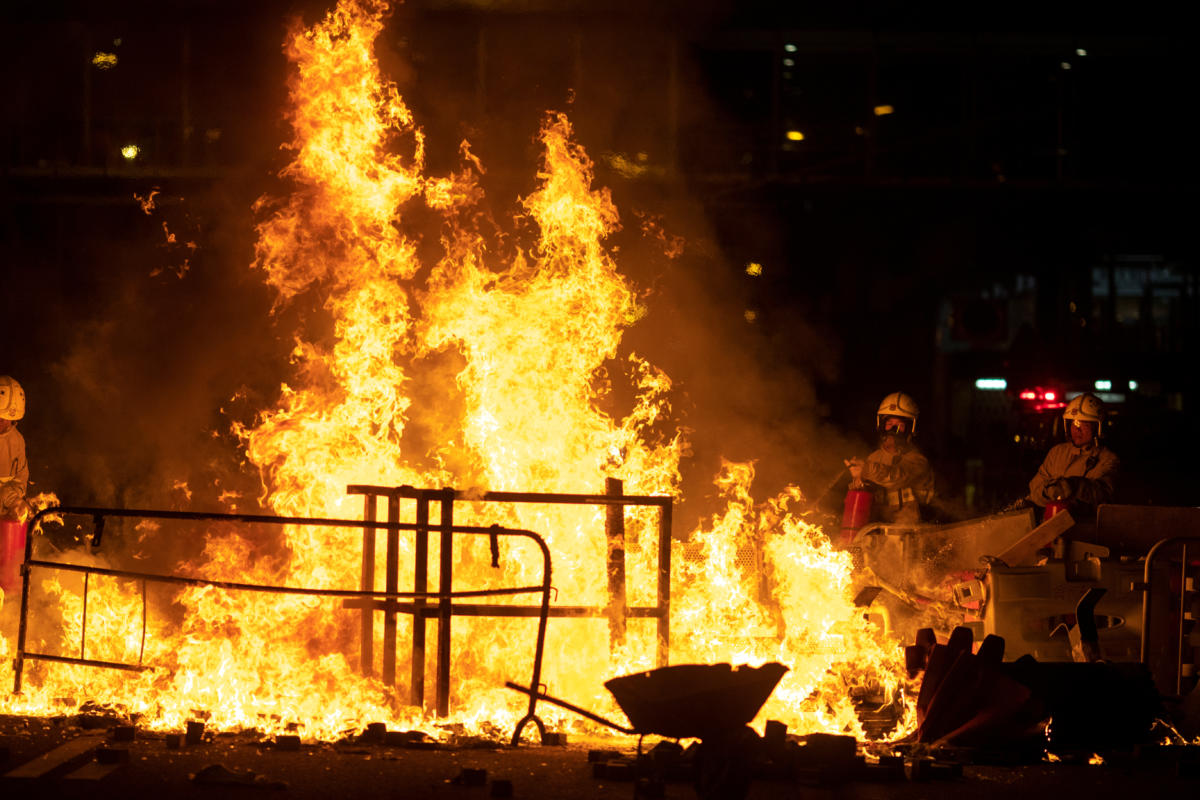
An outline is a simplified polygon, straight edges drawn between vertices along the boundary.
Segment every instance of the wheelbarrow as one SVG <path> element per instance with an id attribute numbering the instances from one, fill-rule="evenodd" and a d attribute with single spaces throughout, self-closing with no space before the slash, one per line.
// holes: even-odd
<path id="1" fill-rule="evenodd" d="M 610 679 L 605 685 L 629 721 L 629 725 L 619 724 L 578 706 L 511 682 L 506 683 L 507 687 L 564 708 L 623 733 L 639 736 L 638 751 L 640 756 L 642 737 L 649 734 L 673 739 L 698 738 L 702 742 L 696 756 L 696 788 L 700 798 L 734 798 L 745 795 L 749 784 L 749 750 L 751 740 L 757 741 L 757 736 L 747 727 L 767 700 L 788 668 L 772 661 L 759 667 L 742 666 L 735 668 L 726 663 L 709 665 L 697 664 L 674 665 Z M 516 743 L 521 732 L 517 729 L 512 740 Z"/>

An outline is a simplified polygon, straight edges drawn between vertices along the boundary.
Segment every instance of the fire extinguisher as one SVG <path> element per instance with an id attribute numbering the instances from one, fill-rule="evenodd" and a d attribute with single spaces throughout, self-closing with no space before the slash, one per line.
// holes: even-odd
<path id="1" fill-rule="evenodd" d="M 0 519 L 0 588 L 7 594 L 11 593 L 20 582 L 20 567 L 24 559 L 26 532 L 26 523 L 5 519 Z"/>
<path id="2" fill-rule="evenodd" d="M 869 521 L 873 494 L 870 490 L 862 488 L 852 488 L 847 491 L 841 528 L 840 541 L 843 546 L 847 546 L 851 544 L 858 530 Z"/>
<path id="3" fill-rule="evenodd" d="M 1066 510 L 1067 506 L 1066 502 L 1062 500 L 1051 500 L 1045 505 L 1043 517 L 1043 522 L 1047 521 L 1060 512 Z"/>

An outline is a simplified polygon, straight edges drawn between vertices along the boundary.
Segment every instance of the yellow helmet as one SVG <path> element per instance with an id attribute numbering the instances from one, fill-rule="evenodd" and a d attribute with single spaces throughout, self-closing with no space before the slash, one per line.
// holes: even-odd
<path id="1" fill-rule="evenodd" d="M 1096 436 L 1099 438 L 1105 413 L 1102 401 L 1091 393 L 1085 393 L 1077 396 L 1068 402 L 1062 416 L 1065 433 L 1069 424 L 1076 421 L 1096 423 Z"/>
<path id="2" fill-rule="evenodd" d="M 15 421 L 22 419 L 25 412 L 25 394 L 19 383 L 14 379 L 8 376 L 0 376 L 0 418 Z"/>
<path id="3" fill-rule="evenodd" d="M 877 411 L 877 428 L 882 430 L 886 417 L 897 417 L 906 418 L 911 421 L 909 433 L 914 433 L 919 412 L 919 408 L 913 397 L 901 392 L 893 392 L 885 397 L 881 402 Z"/>

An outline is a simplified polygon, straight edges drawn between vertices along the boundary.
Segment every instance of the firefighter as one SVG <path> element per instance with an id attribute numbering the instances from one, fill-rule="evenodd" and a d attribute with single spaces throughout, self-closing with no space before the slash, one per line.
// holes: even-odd
<path id="1" fill-rule="evenodd" d="M 1049 503 L 1063 502 L 1076 520 L 1094 517 L 1096 505 L 1112 500 L 1114 481 L 1119 465 L 1119 458 L 1100 442 L 1105 412 L 1102 401 L 1089 392 L 1074 397 L 1065 407 L 1062 417 L 1066 441 L 1052 447 L 1029 485 L 1028 501 L 1043 508 Z"/>
<path id="2" fill-rule="evenodd" d="M 9 376 L 0 376 L 0 518 L 21 520 L 28 515 L 28 508 L 25 497 L 29 478 L 24 439 L 14 424 L 24 416 L 25 406 L 25 395 L 19 383 Z"/>
<path id="3" fill-rule="evenodd" d="M 884 523 L 916 524 L 920 522 L 921 506 L 932 503 L 934 492 L 934 476 L 928 460 L 912 442 L 920 409 L 911 396 L 901 392 L 895 392 L 885 397 L 878 408 L 876 418 L 880 446 L 865 459 L 852 458 L 845 461 L 852 478 L 852 489 L 870 483 L 874 488 L 873 519 Z"/>

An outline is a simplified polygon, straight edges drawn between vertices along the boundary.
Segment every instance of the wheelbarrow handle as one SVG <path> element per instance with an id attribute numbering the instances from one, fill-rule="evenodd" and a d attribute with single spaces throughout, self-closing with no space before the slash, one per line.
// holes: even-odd
<path id="1" fill-rule="evenodd" d="M 517 684 L 506 680 L 505 687 L 532 696 L 576 713 L 584 717 L 624 733 L 636 736 L 640 732 L 633 728 L 622 726 L 596 714 L 565 701 L 552 697 L 541 692 L 535 692 L 531 689 Z"/>

